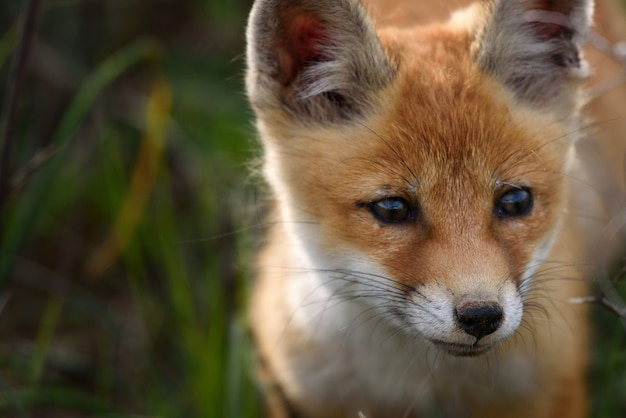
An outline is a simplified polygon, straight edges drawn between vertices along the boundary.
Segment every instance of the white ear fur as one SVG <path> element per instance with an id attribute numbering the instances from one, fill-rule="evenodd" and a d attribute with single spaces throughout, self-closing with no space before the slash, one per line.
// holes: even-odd
<path id="1" fill-rule="evenodd" d="M 588 34 L 592 20 L 593 0 L 497 0 L 484 3 L 490 10 L 490 15 L 477 41 L 475 58 L 479 66 L 486 72 L 492 75 L 513 92 L 517 99 L 529 105 L 551 107 L 564 105 L 571 107 L 575 98 L 574 94 L 588 73 L 587 64 L 581 59 L 581 45 Z"/>
<path id="2" fill-rule="evenodd" d="M 367 112 L 373 94 L 389 83 L 395 73 L 395 69 L 380 45 L 372 23 L 358 0 L 257 0 L 251 13 L 247 32 L 248 50 L 247 92 L 256 112 L 286 112 L 292 120 L 307 122 L 339 122 L 351 119 Z"/>

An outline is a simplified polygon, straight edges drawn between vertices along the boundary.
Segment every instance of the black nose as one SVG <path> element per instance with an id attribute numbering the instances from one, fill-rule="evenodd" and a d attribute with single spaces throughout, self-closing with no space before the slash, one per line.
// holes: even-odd
<path id="1" fill-rule="evenodd" d="M 456 307 L 455 314 L 455 319 L 457 324 L 462 330 L 478 339 L 493 333 L 499 328 L 503 318 L 503 311 L 499 304 L 492 302 L 466 302 Z"/>

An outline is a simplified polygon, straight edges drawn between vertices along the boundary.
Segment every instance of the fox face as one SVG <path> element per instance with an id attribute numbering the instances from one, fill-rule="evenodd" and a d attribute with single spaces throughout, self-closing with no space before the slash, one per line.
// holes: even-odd
<path id="1" fill-rule="evenodd" d="M 312 259 L 313 268 L 333 272 L 326 285 L 333 288 L 333 298 L 358 296 L 407 331 L 417 332 L 450 353 L 461 355 L 479 354 L 515 331 L 521 321 L 525 296 L 532 287 L 532 276 L 546 255 L 563 212 L 564 170 L 568 137 L 550 118 L 537 124 L 529 133 L 529 115 L 513 116 L 505 100 L 494 101 L 481 86 L 462 83 L 450 90 L 450 79 L 443 85 L 423 84 L 408 77 L 394 103 L 380 115 L 339 133 L 310 127 L 307 133 L 289 136 L 291 143 L 280 151 L 285 160 L 271 167 L 269 175 L 289 179 L 288 210 L 284 218 L 289 229 Z M 423 97 L 416 106 L 407 106 L 403 95 Z M 428 116 L 438 111 L 445 115 L 444 120 Z"/>
<path id="2" fill-rule="evenodd" d="M 305 2 L 275 3 L 276 16 L 288 16 L 267 44 L 275 54 L 270 68 L 249 73 L 249 92 L 260 116 L 259 124 L 266 151 L 266 175 L 275 192 L 286 227 L 311 261 L 311 268 L 324 273 L 333 298 L 358 298 L 407 332 L 415 332 L 451 355 L 479 355 L 515 332 L 522 321 L 526 299 L 533 286 L 533 277 L 546 256 L 565 210 L 564 194 L 569 151 L 575 127 L 568 119 L 577 92 L 567 90 L 582 66 L 575 41 L 578 36 L 570 26 L 562 27 L 547 17 L 570 18 L 558 11 L 523 10 L 538 20 L 524 23 L 539 32 L 537 43 L 554 42 L 550 57 L 551 72 L 544 81 L 533 74 L 503 73 L 496 61 L 521 60 L 486 44 L 476 50 L 477 36 L 494 37 L 490 24 L 469 32 L 444 25 L 421 29 L 375 33 L 356 2 L 330 2 L 328 12 Z M 491 5 L 493 18 L 502 13 L 504 22 L 494 20 L 491 25 L 522 25 L 508 20 L 525 2 L 509 7 L 502 2 Z M 333 27 L 331 19 L 343 14 L 356 28 Z M 551 85 L 544 91 L 532 83 L 559 83 L 564 91 L 553 94 Z M 582 3 L 573 9 L 583 21 L 588 14 Z M 562 48 L 563 37 L 571 38 Z"/>
<path id="3" fill-rule="evenodd" d="M 255 302 L 262 313 L 282 307 L 272 322 L 279 336 L 266 349 L 285 346 L 284 355 L 273 363 L 289 386 L 307 386 L 298 396 L 305 398 L 314 390 L 298 380 L 318 381 L 312 377 L 298 376 L 297 364 L 315 357 L 315 350 L 341 329 L 384 326 L 407 337 L 408 345 L 419 341 L 451 357 L 475 357 L 499 350 L 502 342 L 520 333 L 547 309 L 545 304 L 563 300 L 565 292 L 550 294 L 549 278 L 566 279 L 579 251 L 558 240 L 564 224 L 571 221 L 571 196 L 577 194 L 570 177 L 576 139 L 585 134 L 580 128 L 580 86 L 588 73 L 579 48 L 589 28 L 593 2 L 580 0 L 542 1 L 516 0 L 480 2 L 453 15 L 449 22 L 421 27 L 375 27 L 362 5 L 356 0 L 297 1 L 259 0 L 253 9 L 248 30 L 248 56 L 247 91 L 256 116 L 264 153 L 263 172 L 273 197 L 273 225 L 267 250 L 260 260 L 263 283 Z M 293 346 L 284 335 L 286 328 L 298 328 Z M 567 256 L 554 258 L 555 247 L 565 245 Z M 328 360 L 328 352 L 319 354 L 320 364 Z"/>

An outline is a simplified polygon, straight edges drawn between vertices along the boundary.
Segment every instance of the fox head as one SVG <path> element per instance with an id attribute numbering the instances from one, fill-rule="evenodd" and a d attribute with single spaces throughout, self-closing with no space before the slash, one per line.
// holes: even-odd
<path id="1" fill-rule="evenodd" d="M 573 138 L 576 134 L 580 89 L 587 68 L 581 56 L 581 43 L 589 30 L 592 2 L 583 0 L 526 0 L 482 1 L 454 15 L 448 23 L 412 28 L 376 28 L 358 0 L 258 0 L 253 8 L 247 33 L 248 51 L 247 93 L 258 118 L 257 125 L 264 148 L 264 173 L 274 198 L 279 219 L 291 243 L 302 250 L 302 268 L 316 271 L 334 298 L 356 301 L 376 311 L 379 316 L 455 355 L 479 355 L 517 331 L 531 301 L 540 266 L 546 262 L 568 207 L 567 172 Z"/>

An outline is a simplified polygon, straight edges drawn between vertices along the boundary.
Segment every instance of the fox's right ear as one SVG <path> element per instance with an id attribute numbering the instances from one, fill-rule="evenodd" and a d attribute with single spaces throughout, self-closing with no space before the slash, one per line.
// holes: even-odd
<path id="1" fill-rule="evenodd" d="M 376 34 L 372 23 L 358 0 L 257 0 L 251 12 L 247 32 L 247 92 L 253 106 L 258 113 L 266 115 L 270 112 L 284 112 L 291 119 L 307 123 L 331 123 L 344 122 L 365 114 L 371 106 L 373 95 L 391 81 L 395 73 L 395 67 L 385 53 Z"/>
<path id="2" fill-rule="evenodd" d="M 492 75 L 513 92 L 521 102 L 537 107 L 553 108 L 559 104 L 568 103 L 575 97 L 587 74 L 587 67 L 582 57 L 582 45 L 590 30 L 593 11 L 593 0 L 483 0 L 480 4 L 486 11 L 487 19 L 478 39 L 478 47 L 474 52 L 478 64 L 483 70 Z"/>

